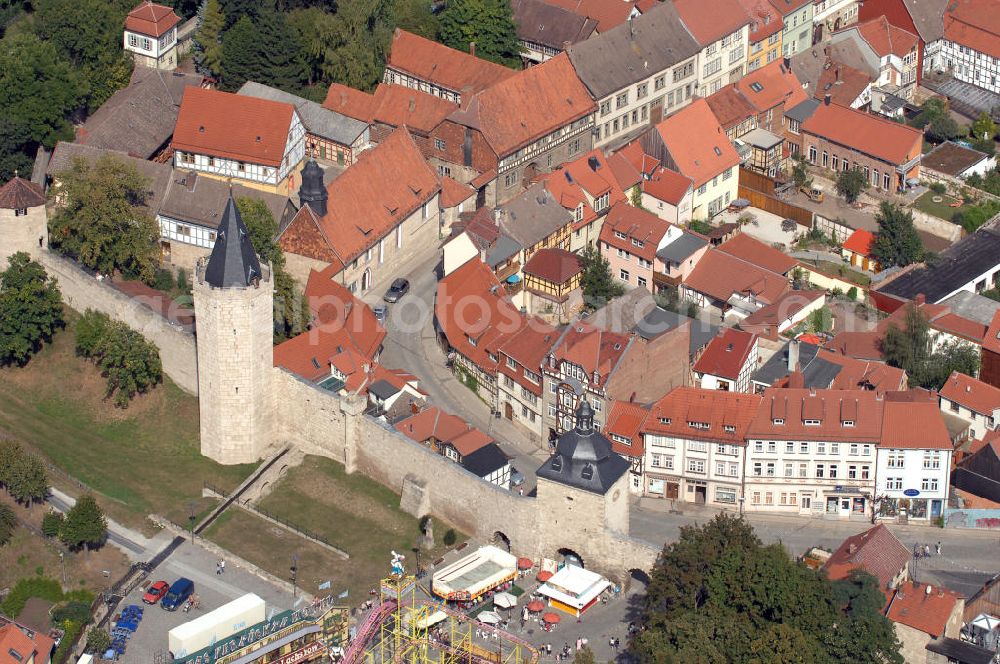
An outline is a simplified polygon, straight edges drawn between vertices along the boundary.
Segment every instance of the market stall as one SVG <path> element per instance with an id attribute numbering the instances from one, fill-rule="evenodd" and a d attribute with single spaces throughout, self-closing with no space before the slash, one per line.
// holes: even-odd
<path id="1" fill-rule="evenodd" d="M 597 602 L 602 592 L 611 586 L 610 582 L 598 574 L 574 565 L 566 565 L 538 589 L 538 593 L 548 598 L 550 606 L 577 617 Z"/>
<path id="2" fill-rule="evenodd" d="M 432 590 L 434 594 L 447 600 L 469 605 L 474 604 L 495 590 L 502 590 L 509 587 L 517 575 L 517 561 L 516 557 L 494 546 L 485 546 L 454 563 L 434 573 L 432 577 Z"/>

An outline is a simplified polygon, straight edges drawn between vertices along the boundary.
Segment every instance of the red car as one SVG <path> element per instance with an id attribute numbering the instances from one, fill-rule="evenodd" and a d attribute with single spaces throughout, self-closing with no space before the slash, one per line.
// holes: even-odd
<path id="1" fill-rule="evenodd" d="M 169 584 L 165 581 L 161 580 L 151 585 L 143 596 L 142 601 L 147 604 L 151 605 L 155 604 L 166 595 L 169 589 Z"/>

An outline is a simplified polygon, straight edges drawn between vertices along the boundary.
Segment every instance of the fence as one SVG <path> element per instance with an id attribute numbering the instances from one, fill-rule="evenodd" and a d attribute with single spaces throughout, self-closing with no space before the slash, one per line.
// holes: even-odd
<path id="1" fill-rule="evenodd" d="M 812 228 L 813 220 L 813 213 L 809 210 L 789 203 L 775 197 L 775 181 L 761 174 L 741 168 L 739 174 L 739 180 L 738 197 L 749 200 L 752 206 L 794 221 L 808 228 Z"/>

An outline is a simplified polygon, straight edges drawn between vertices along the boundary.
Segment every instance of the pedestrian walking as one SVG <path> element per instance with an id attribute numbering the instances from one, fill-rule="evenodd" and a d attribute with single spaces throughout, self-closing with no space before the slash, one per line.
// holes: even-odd
<path id="1" fill-rule="evenodd" d="M 940 541 L 938 541 L 935 547 L 936 551 L 936 555 L 939 556 L 941 555 L 941 551 L 942 545 Z"/>
<path id="2" fill-rule="evenodd" d="M 579 636 L 576 641 L 575 647 L 576 651 L 580 651 L 582 647 L 582 640 Z"/>
<path id="3" fill-rule="evenodd" d="M 614 637 L 614 648 L 616 653 L 617 653 L 620 647 L 620 640 L 618 637 Z"/>
<path id="4" fill-rule="evenodd" d="M 222 560 L 220 563 L 221 572 L 224 573 L 226 564 L 225 560 Z"/>
<path id="5" fill-rule="evenodd" d="M 221 575 L 222 572 L 221 563 L 217 561 L 216 569 L 216 573 L 217 575 Z"/>
<path id="6" fill-rule="evenodd" d="M 925 557 L 929 557 L 930 555 L 930 548 L 929 544 L 925 544 L 924 547 L 924 553 Z"/>

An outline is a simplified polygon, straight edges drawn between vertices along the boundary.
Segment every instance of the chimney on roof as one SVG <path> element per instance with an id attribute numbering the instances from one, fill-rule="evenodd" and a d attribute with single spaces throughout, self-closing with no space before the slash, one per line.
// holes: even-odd
<path id="1" fill-rule="evenodd" d="M 840 82 L 840 68 L 839 63 L 835 68 L 835 82 Z"/>
<path id="2" fill-rule="evenodd" d="M 788 379 L 788 389 L 800 389 L 804 388 L 804 376 L 797 365 L 792 371 Z"/>
<path id="3" fill-rule="evenodd" d="M 926 302 L 926 297 L 924 293 L 918 293 L 914 298 L 914 303 L 919 306 L 920 305 L 924 305 Z"/>
<path id="4" fill-rule="evenodd" d="M 470 55 L 475 56 L 476 56 L 476 41 L 475 43 L 474 41 L 469 43 L 469 51 Z"/>
<path id="5" fill-rule="evenodd" d="M 825 94 L 824 99 L 824 105 L 830 105 L 831 103 L 832 98 L 830 94 Z"/>
<path id="6" fill-rule="evenodd" d="M 794 371 L 799 363 L 799 345 L 801 343 L 797 340 L 790 341 L 788 346 L 787 367 L 789 372 Z"/>
<path id="7" fill-rule="evenodd" d="M 592 171 L 596 172 L 601 166 L 599 159 L 595 156 L 590 156 L 588 159 L 588 164 Z"/>
<path id="8" fill-rule="evenodd" d="M 926 586 L 925 593 L 928 597 L 932 594 L 932 590 L 933 590 L 932 586 L 929 584 Z"/>
<path id="9" fill-rule="evenodd" d="M 856 553 L 857 549 L 857 545 L 853 542 L 849 544 L 848 550 L 849 554 L 853 554 Z"/>
<path id="10" fill-rule="evenodd" d="M 783 60 L 783 64 L 786 71 L 790 71 L 791 69 L 791 61 L 789 57 L 784 57 Z"/>
<path id="11" fill-rule="evenodd" d="M 562 50 L 564 51 L 568 50 L 568 48 L 573 44 L 569 41 L 564 41 L 562 44 Z"/>

